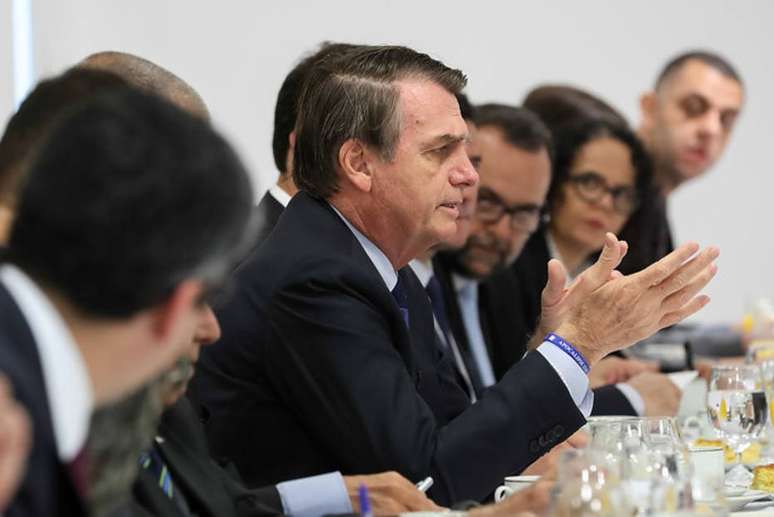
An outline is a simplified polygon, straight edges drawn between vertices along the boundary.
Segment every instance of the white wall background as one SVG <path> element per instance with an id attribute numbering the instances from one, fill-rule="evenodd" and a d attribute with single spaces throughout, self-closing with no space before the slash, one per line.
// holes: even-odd
<path id="1" fill-rule="evenodd" d="M 541 81 L 568 81 L 601 94 L 636 121 L 638 94 L 650 85 L 665 60 L 681 50 L 704 46 L 722 52 L 736 64 L 748 85 L 748 103 L 723 161 L 706 177 L 678 191 L 670 205 L 677 237 L 721 246 L 720 273 L 708 291 L 714 300 L 698 319 L 704 321 L 733 320 L 740 315 L 748 298 L 763 294 L 774 295 L 774 240 L 770 231 L 774 176 L 770 159 L 774 129 L 774 66 L 769 55 L 774 47 L 774 1 L 703 0 L 624 2 L 619 0 L 475 2 L 385 0 L 299 1 L 223 0 L 219 1 L 165 0 L 32 0 L 36 65 L 38 77 L 56 73 L 93 51 L 112 49 L 133 52 L 166 66 L 195 86 L 208 103 L 217 125 L 230 137 L 252 172 L 259 194 L 276 178 L 270 148 L 274 100 L 282 79 L 298 58 L 322 40 L 405 44 L 427 52 L 467 72 L 470 79 L 468 91 L 474 102 L 495 101 L 517 103 L 526 91 Z M 11 105 L 7 58 L 8 0 L 0 0 L 0 113 L 8 114 Z"/>
<path id="2" fill-rule="evenodd" d="M 0 1 L 0 121 L 4 120 L 13 108 L 13 91 L 12 68 L 12 23 L 11 8 L 12 4 L 10 0 Z"/>

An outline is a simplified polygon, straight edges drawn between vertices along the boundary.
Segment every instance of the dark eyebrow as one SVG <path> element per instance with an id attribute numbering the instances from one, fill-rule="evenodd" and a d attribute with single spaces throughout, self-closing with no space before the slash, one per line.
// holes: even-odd
<path id="1" fill-rule="evenodd" d="M 425 144 L 424 148 L 430 149 L 434 148 L 438 146 L 447 145 L 453 143 L 461 142 L 465 142 L 467 138 L 467 134 L 463 135 L 446 134 L 438 135 L 440 136 L 435 137 Z"/>

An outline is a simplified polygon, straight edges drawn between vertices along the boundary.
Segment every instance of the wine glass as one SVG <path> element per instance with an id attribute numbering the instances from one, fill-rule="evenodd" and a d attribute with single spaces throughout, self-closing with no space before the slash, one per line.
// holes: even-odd
<path id="1" fill-rule="evenodd" d="M 742 465 L 741 454 L 760 433 L 767 421 L 767 400 L 760 368 L 754 364 L 718 366 L 713 367 L 707 394 L 707 408 L 713 425 L 736 454 L 737 464 Z"/>
<path id="2" fill-rule="evenodd" d="M 592 449 L 574 449 L 562 452 L 559 460 L 557 482 L 552 493 L 550 515 L 557 517 L 575 517 L 608 516 L 632 515 L 631 508 L 615 471 L 616 470 L 600 452 Z"/>

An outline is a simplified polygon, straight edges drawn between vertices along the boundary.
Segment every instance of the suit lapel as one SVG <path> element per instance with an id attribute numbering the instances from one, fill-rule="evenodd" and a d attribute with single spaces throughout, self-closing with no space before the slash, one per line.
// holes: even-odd
<path id="1" fill-rule="evenodd" d="M 159 429 L 161 440 L 157 443 L 159 451 L 172 475 L 175 486 L 184 493 L 189 503 L 197 502 L 193 506 L 207 510 L 206 514 L 220 517 L 234 515 L 234 503 L 225 495 L 221 480 L 216 474 L 201 434 L 200 424 L 196 419 L 195 413 L 186 400 L 182 399 L 165 414 Z"/>
<path id="2" fill-rule="evenodd" d="M 470 377 L 471 382 L 478 398 L 482 395 L 484 389 L 477 366 L 471 355 L 469 343 L 456 290 L 453 283 L 451 271 L 444 258 L 443 254 L 437 254 L 433 260 L 433 267 L 434 273 L 440 284 L 443 295 L 449 323 L 453 336 L 456 341 Z"/>
<path id="3" fill-rule="evenodd" d="M 161 517 L 179 517 L 183 515 L 181 511 L 172 499 L 171 499 L 160 489 L 158 480 L 152 473 L 145 469 L 140 469 L 137 479 L 133 488 L 134 496 L 143 508 L 150 510 L 152 514 Z"/>

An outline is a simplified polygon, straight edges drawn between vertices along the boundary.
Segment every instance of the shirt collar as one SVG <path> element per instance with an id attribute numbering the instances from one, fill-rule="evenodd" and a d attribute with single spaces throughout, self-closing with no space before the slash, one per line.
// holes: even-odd
<path id="1" fill-rule="evenodd" d="M 94 402 L 91 382 L 83 359 L 74 339 L 61 316 L 49 300 L 32 279 L 17 267 L 9 264 L 0 267 L 0 278 L 13 297 L 32 332 L 40 356 L 47 397 L 50 408 L 54 432 L 60 460 L 65 463 L 73 460 L 85 444 Z"/>
<path id="2" fill-rule="evenodd" d="M 434 274 L 431 261 L 424 261 L 417 259 L 413 259 L 415 260 L 410 261 L 409 265 L 416 275 L 420 281 L 423 286 L 426 288 Z"/>
<path id="3" fill-rule="evenodd" d="M 372 242 L 356 228 L 332 205 L 329 205 L 342 220 L 352 232 L 363 249 L 382 278 L 389 291 L 392 291 L 398 281 L 398 276 L 392 265 L 386 255 Z"/>
<path id="4" fill-rule="evenodd" d="M 453 273 L 452 276 L 452 283 L 458 295 L 462 293 L 465 294 L 469 294 L 475 292 L 477 292 L 478 280 L 468 277 Z"/>
<path id="5" fill-rule="evenodd" d="M 284 190 L 275 183 L 268 191 L 271 196 L 284 207 L 287 207 L 292 197 Z"/>

